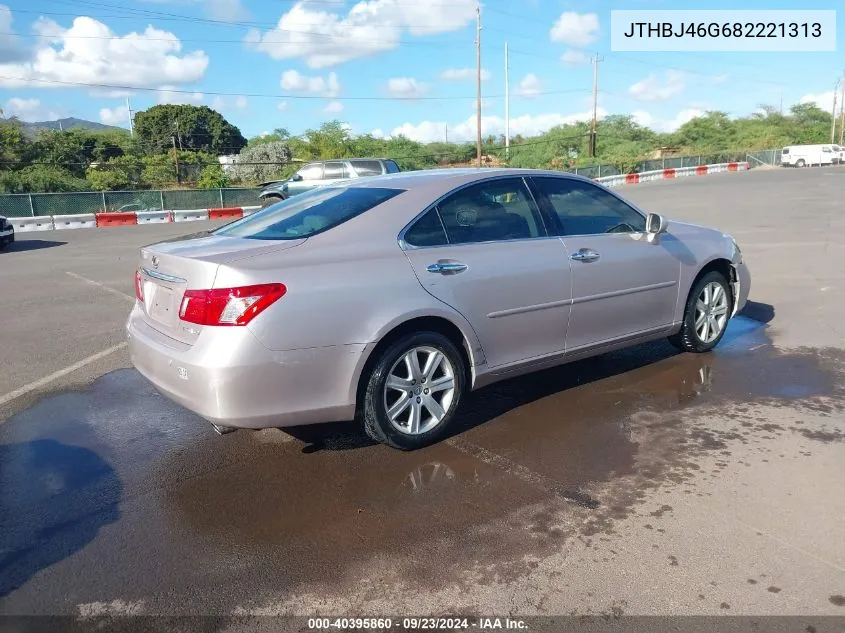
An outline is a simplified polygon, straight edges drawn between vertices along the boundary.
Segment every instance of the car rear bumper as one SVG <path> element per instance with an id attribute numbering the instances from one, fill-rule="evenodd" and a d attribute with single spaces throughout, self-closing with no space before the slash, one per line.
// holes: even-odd
<path id="1" fill-rule="evenodd" d="M 194 345 L 183 344 L 155 330 L 143 318 L 141 310 L 136 303 L 126 325 L 132 363 L 162 394 L 212 423 L 239 428 L 266 428 L 348 420 L 354 418 L 356 385 L 365 345 L 348 345 L 276 352 L 264 347 L 247 328 L 233 327 L 214 328 L 213 332 L 202 332 Z"/>

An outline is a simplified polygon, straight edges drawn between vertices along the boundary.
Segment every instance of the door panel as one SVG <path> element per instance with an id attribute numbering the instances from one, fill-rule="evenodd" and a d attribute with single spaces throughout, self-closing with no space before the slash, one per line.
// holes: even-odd
<path id="1" fill-rule="evenodd" d="M 678 283 L 681 263 L 666 246 L 669 241 L 664 234 L 658 242 L 650 243 L 644 233 L 628 234 L 619 233 L 581 237 L 564 237 L 563 242 L 570 256 L 586 248 L 598 255 L 597 260 L 572 260 L 573 303 L 566 345 L 568 350 L 634 334 L 672 323 L 678 296 Z"/>
<path id="2" fill-rule="evenodd" d="M 672 235 L 664 234 L 652 239 L 645 233 L 645 217 L 618 196 L 587 181 L 565 177 L 532 177 L 532 186 L 552 232 L 560 236 L 572 265 L 572 309 L 566 344 L 566 350 L 573 350 L 655 329 L 672 323 L 677 302 L 681 263 Z"/>
<path id="3" fill-rule="evenodd" d="M 563 350 L 570 309 L 570 280 L 569 263 L 558 239 L 536 239 L 531 240 L 459 245 L 408 250 L 406 254 L 420 282 L 427 291 L 462 314 L 471 324 L 477 333 L 489 366 L 493 368 Z M 429 272 L 429 265 L 466 266 L 462 271 Z"/>
<path id="4" fill-rule="evenodd" d="M 490 368 L 502 367 L 524 360 L 563 351 L 571 301 L 570 263 L 559 239 L 547 236 L 543 221 L 523 178 L 495 178 L 457 190 L 424 215 L 403 234 L 407 256 L 420 282 L 427 291 L 462 314 L 475 329 Z"/>

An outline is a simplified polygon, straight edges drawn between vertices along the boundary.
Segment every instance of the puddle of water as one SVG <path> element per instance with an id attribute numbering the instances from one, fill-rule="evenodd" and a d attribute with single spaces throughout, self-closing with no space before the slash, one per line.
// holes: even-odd
<path id="1" fill-rule="evenodd" d="M 0 445 L 49 438 L 83 445 L 108 460 L 132 501 L 134 519 L 162 525 L 157 531 L 132 528 L 133 552 L 145 552 L 130 559 L 134 578 L 165 578 L 175 586 L 192 586 L 215 611 L 244 601 L 229 590 L 236 585 L 242 593 L 271 587 L 277 595 L 308 583 L 344 583 L 379 564 L 422 585 L 457 581 L 470 569 L 488 570 L 474 577 L 476 584 L 527 571 L 523 558 L 556 551 L 565 538 L 610 530 L 614 521 L 626 516 L 649 487 L 695 475 L 694 457 L 701 451 L 723 450 L 730 438 L 694 424 L 700 412 L 731 416 L 749 402 L 822 407 L 815 399 L 831 395 L 841 404 L 841 352 L 834 350 L 777 351 L 766 338 L 764 328 L 739 318 L 732 322 L 723 346 L 706 355 L 677 354 L 663 342 L 618 352 L 499 384 L 470 395 L 453 439 L 420 451 L 405 453 L 369 444 L 352 425 L 330 425 L 294 430 L 295 441 L 274 441 L 276 431 L 215 436 L 208 425 L 157 395 L 134 371 L 115 372 L 96 382 L 87 392 L 50 397 L 0 427 Z M 20 495 L 2 495 L 0 512 L 50 516 L 48 499 L 31 502 Z M 622 491 L 598 495 L 596 507 L 589 507 L 592 493 L 624 479 L 635 483 Z M 574 490 L 586 502 L 574 506 L 564 501 Z M 5 488 L 26 477 L 25 469 L 17 469 Z M 578 528 L 561 521 L 561 512 L 570 513 Z M 102 505 L 88 498 L 82 506 L 94 511 Z M 112 547 L 121 548 L 121 530 L 116 530 Z M 771 433 L 755 426 L 743 433 Z M 176 550 L 198 555 L 167 556 Z M 73 534 L 73 524 L 56 527 Z"/>

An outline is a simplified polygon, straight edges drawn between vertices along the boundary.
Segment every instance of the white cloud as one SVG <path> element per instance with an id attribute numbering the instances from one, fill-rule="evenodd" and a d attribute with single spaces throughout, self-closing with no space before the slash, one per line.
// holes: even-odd
<path id="1" fill-rule="evenodd" d="M 476 80 L 477 74 L 476 68 L 453 68 L 444 70 L 440 75 L 440 78 L 447 81 L 461 81 Z M 490 78 L 491 74 L 489 70 L 482 68 L 481 71 L 481 78 L 483 82 Z"/>
<path id="2" fill-rule="evenodd" d="M 221 96 L 216 96 L 212 99 L 211 108 L 219 112 L 222 111 L 235 109 L 236 110 L 245 110 L 248 106 L 248 99 L 243 96 L 238 96 L 234 99 Z"/>
<path id="3" fill-rule="evenodd" d="M 819 93 L 813 93 L 802 96 L 799 101 L 800 104 L 815 103 L 820 108 L 828 112 L 831 112 L 833 107 L 834 93 L 832 90 L 827 92 Z"/>
<path id="4" fill-rule="evenodd" d="M 325 78 L 320 76 L 308 76 L 301 74 L 295 70 L 287 70 L 282 73 L 281 80 L 281 86 L 283 90 L 323 96 L 331 98 L 337 96 L 341 90 L 341 86 L 337 78 L 336 73 L 332 72 Z"/>
<path id="5" fill-rule="evenodd" d="M 541 93 L 542 87 L 542 83 L 536 75 L 532 73 L 528 73 L 519 83 L 516 89 L 516 95 L 525 98 L 536 98 Z"/>
<path id="6" fill-rule="evenodd" d="M 567 49 L 561 57 L 561 60 L 564 64 L 572 66 L 581 66 L 591 64 L 591 57 L 582 51 L 571 49 Z"/>
<path id="7" fill-rule="evenodd" d="M 212 19 L 228 22 L 235 22 L 249 19 L 250 13 L 242 3 L 241 0 L 205 0 L 204 4 L 206 12 Z"/>
<path id="8" fill-rule="evenodd" d="M 651 129 L 658 132 L 674 132 L 682 125 L 693 119 L 705 115 L 704 110 L 692 107 L 683 109 L 670 119 L 664 119 L 655 117 L 646 111 L 635 111 L 631 113 L 636 123 L 640 125 Z"/>
<path id="9" fill-rule="evenodd" d="M 49 108 L 44 108 L 38 98 L 26 98 L 12 97 L 3 105 L 2 110 L 3 115 L 8 118 L 13 116 L 23 121 L 29 122 L 40 121 L 50 121 L 62 118 L 67 115 L 63 112 L 59 112 Z"/>
<path id="10" fill-rule="evenodd" d="M 577 47 L 586 47 L 595 41 L 599 34 L 599 19 L 597 13 L 590 13 L 580 14 L 576 12 L 567 11 L 562 13 L 551 29 L 550 34 L 551 41 L 562 43 Z"/>
<path id="11" fill-rule="evenodd" d="M 248 106 L 248 101 L 246 97 L 242 96 L 238 96 L 235 100 L 235 108 L 240 109 L 246 109 Z"/>
<path id="12" fill-rule="evenodd" d="M 401 77 L 397 78 L 392 78 L 388 80 L 387 88 L 390 95 L 399 98 L 411 99 L 418 98 L 428 92 L 429 86 L 414 79 L 409 77 Z"/>
<path id="13" fill-rule="evenodd" d="M 655 73 L 649 74 L 646 78 L 631 85 L 628 91 L 629 96 L 640 101 L 661 101 L 669 99 L 681 93 L 685 88 L 684 77 L 682 73 L 675 71 L 667 71 L 665 74 L 665 80 L 663 83 Z"/>
<path id="14" fill-rule="evenodd" d="M 371 135 L 376 138 L 384 138 L 385 136 L 384 131 L 379 128 L 375 128 L 377 129 L 372 130 Z"/>
<path id="15" fill-rule="evenodd" d="M 99 113 L 99 117 L 101 122 L 107 125 L 122 126 L 128 126 L 129 118 L 129 112 L 125 104 L 114 108 L 102 108 Z"/>
<path id="16" fill-rule="evenodd" d="M 39 87 L 68 87 L 73 83 L 120 84 L 130 83 L 141 87 L 155 87 L 181 85 L 198 81 L 205 75 L 210 59 L 201 49 L 180 56 L 182 45 L 179 39 L 171 33 L 150 26 L 142 33 L 133 32 L 123 36 L 116 35 L 107 25 L 88 17 L 76 17 L 68 30 L 45 21 L 40 28 L 51 28 L 52 40 L 41 41 L 27 62 L 0 64 L 0 86 L 11 87 L 27 85 L 27 80 L 40 80 L 32 85 Z"/>
<path id="17" fill-rule="evenodd" d="M 185 92 L 175 92 L 174 86 L 166 86 L 157 91 L 157 100 L 159 104 L 178 104 L 194 105 L 203 102 L 204 98 L 204 94 L 200 92 L 187 93 Z M 119 93 L 112 96 L 124 96 Z"/>
<path id="18" fill-rule="evenodd" d="M 277 104 L 277 109 L 282 112 L 286 111 L 289 109 L 289 105 L 287 101 L 283 101 Z"/>
<path id="19" fill-rule="evenodd" d="M 288 11 L 281 16 L 275 28 L 264 33 L 252 28 L 244 40 L 247 46 L 277 59 L 303 58 L 310 68 L 322 68 L 334 66 L 350 60 L 369 56 L 398 47 L 405 31 L 414 36 L 432 35 L 461 29 L 475 18 L 476 0 L 454 0 L 450 2 L 429 3 L 422 1 L 370 0 L 356 3 L 343 14 L 309 6 L 306 2 L 298 2 Z"/>
<path id="20" fill-rule="evenodd" d="M 341 102 L 337 101 L 332 101 L 323 108 L 323 112 L 329 114 L 335 114 L 340 112 L 344 110 L 344 106 Z"/>
<path id="21" fill-rule="evenodd" d="M 450 141 L 469 141 L 475 139 L 476 129 L 476 117 L 472 116 L 466 120 L 454 125 L 443 122 L 423 121 L 417 124 L 406 123 L 393 129 L 391 136 L 403 135 L 413 140 L 423 142 L 444 141 L 447 134 Z M 586 111 L 567 115 L 556 113 L 548 113 L 536 115 L 524 115 L 510 118 L 510 135 L 534 136 L 543 133 L 556 126 L 590 121 L 593 111 Z M 491 115 L 482 117 L 482 132 L 483 136 L 504 134 L 505 122 L 503 117 Z M 598 119 L 607 116 L 607 111 L 600 107 L 597 111 Z"/>
<path id="22" fill-rule="evenodd" d="M 25 47 L 20 37 L 13 32 L 12 23 L 12 13 L 8 6 L 0 4 L 0 32 L 4 33 L 0 37 L 0 63 L 19 61 L 26 58 L 27 52 Z"/>

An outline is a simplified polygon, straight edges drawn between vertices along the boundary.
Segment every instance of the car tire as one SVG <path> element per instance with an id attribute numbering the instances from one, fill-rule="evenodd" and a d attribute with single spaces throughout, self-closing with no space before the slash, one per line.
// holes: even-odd
<path id="1" fill-rule="evenodd" d="M 799 168 L 802 168 L 806 166 L 806 161 L 805 163 L 804 159 L 800 159 L 796 161 L 795 166 Z"/>
<path id="2" fill-rule="evenodd" d="M 285 197 L 278 195 L 268 195 L 262 199 L 262 208 L 265 208 L 271 205 L 281 201 L 285 199 Z"/>
<path id="3" fill-rule="evenodd" d="M 457 347 L 446 337 L 436 332 L 418 332 L 406 335 L 388 346 L 380 355 L 366 377 L 361 413 L 364 430 L 372 440 L 402 450 L 414 450 L 434 443 L 443 437 L 454 418 L 467 384 L 465 362 Z M 425 363 L 431 360 L 432 370 L 427 377 L 418 371 L 420 379 L 410 384 L 414 379 L 406 361 L 411 354 L 416 354 L 418 367 L 425 371 Z M 442 389 L 429 391 L 425 384 L 435 384 Z M 415 415 L 417 427 L 416 433 L 409 429 Z M 392 406 L 397 412 L 391 420 L 389 412 Z M 426 406 L 437 406 L 440 410 L 430 411 Z M 441 355 L 439 362 L 432 352 Z M 394 387 L 387 386 L 389 378 Z M 396 388 L 397 384 L 403 385 L 402 389 Z"/>
<path id="4" fill-rule="evenodd" d="M 676 347 L 682 351 L 694 353 L 702 353 L 711 351 L 722 340 L 732 313 L 734 299 L 732 295 L 731 286 L 722 274 L 715 271 L 711 271 L 703 276 L 694 286 L 687 299 L 682 325 L 680 331 L 668 339 Z M 703 306 L 705 289 L 710 289 L 712 299 L 711 303 L 710 312 L 703 313 L 699 306 L 700 300 Z M 712 336 L 711 324 L 720 325 L 717 336 Z M 703 314 L 708 326 L 704 329 L 704 323 L 698 323 Z M 714 289 L 718 286 L 722 295 L 713 295 Z"/>

